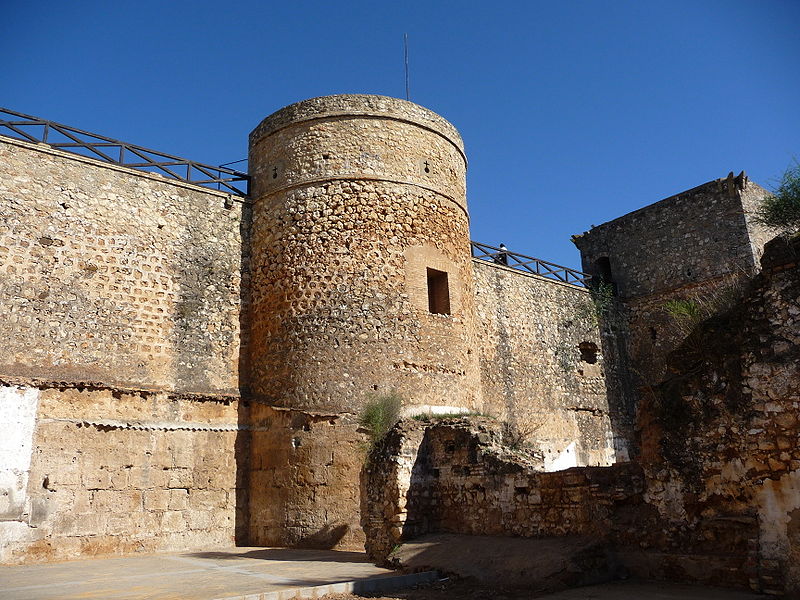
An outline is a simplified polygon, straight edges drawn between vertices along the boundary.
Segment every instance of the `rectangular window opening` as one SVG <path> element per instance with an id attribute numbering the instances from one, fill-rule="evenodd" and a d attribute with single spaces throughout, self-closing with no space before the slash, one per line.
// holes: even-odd
<path id="1" fill-rule="evenodd" d="M 447 272 L 440 271 L 432 268 L 427 268 L 427 280 L 429 307 L 430 312 L 436 314 L 443 314 L 447 315 L 451 314 L 449 291 L 448 278 Z"/>

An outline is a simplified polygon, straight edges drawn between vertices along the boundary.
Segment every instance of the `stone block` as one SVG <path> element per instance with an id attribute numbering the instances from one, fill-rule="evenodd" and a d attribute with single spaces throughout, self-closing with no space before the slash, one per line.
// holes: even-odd
<path id="1" fill-rule="evenodd" d="M 160 526 L 163 531 L 168 533 L 181 532 L 186 529 L 186 523 L 183 511 L 177 511 L 167 510 L 161 516 L 161 521 Z"/>
<path id="2" fill-rule="evenodd" d="M 148 511 L 159 510 L 167 510 L 169 507 L 171 490 L 162 489 L 150 489 L 143 492 L 144 509 Z"/>
<path id="3" fill-rule="evenodd" d="M 190 497 L 188 489 L 169 489 L 169 501 L 168 506 L 169 510 L 186 510 L 189 506 L 189 501 Z"/>

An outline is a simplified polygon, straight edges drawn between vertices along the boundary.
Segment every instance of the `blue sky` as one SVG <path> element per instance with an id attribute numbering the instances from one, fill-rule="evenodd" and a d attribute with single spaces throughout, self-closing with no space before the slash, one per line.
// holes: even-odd
<path id="1" fill-rule="evenodd" d="M 570 235 L 706 181 L 744 170 L 757 182 L 770 185 L 800 152 L 800 0 L 470 2 L 220 2 L 142 0 L 135 2 L 0 0 L 0 106 L 214 165 L 246 157 L 247 134 L 263 117 L 290 103 L 311 97 L 339 93 L 372 93 L 404 97 L 403 32 L 410 40 L 411 99 L 450 119 L 463 135 L 469 156 L 468 193 L 474 239 L 571 266 L 580 266 Z"/>

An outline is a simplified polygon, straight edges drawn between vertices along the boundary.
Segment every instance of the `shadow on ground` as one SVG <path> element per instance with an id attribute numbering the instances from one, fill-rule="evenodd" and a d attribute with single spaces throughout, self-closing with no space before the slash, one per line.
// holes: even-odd
<path id="1" fill-rule="evenodd" d="M 346 551 L 273 548 L 256 549 L 250 549 L 239 551 L 211 551 L 188 553 L 182 553 L 183 556 L 195 558 L 223 560 L 234 560 L 249 559 L 277 561 L 286 561 L 354 563 L 370 563 L 365 553 Z"/>

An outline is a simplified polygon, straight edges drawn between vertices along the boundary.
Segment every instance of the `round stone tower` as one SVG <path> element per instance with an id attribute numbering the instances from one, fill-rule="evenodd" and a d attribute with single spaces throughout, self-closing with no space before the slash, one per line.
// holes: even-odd
<path id="1" fill-rule="evenodd" d="M 450 123 L 427 109 L 407 101 L 373 95 L 342 95 L 311 99 L 288 106 L 266 118 L 250 135 L 249 161 L 253 206 L 247 389 L 253 404 L 254 424 L 265 432 L 252 448 L 256 455 L 285 452 L 289 472 L 302 471 L 306 474 L 291 486 L 311 485 L 336 472 L 348 482 L 338 493 L 327 483 L 315 488 L 313 507 L 303 492 L 281 492 L 282 512 L 267 507 L 254 513 L 251 495 L 251 543 L 306 543 L 330 547 L 337 533 L 319 542 L 319 531 L 333 531 L 342 525 L 354 530 L 353 515 L 319 518 L 320 494 L 334 495 L 330 506 L 352 503 L 357 520 L 359 457 L 345 458 L 342 449 L 364 437 L 357 430 L 357 416 L 366 402 L 390 394 L 401 398 L 406 412 L 480 408 L 480 377 L 474 327 L 474 297 L 465 184 L 466 160 L 460 135 Z M 274 483 L 265 469 L 251 479 L 251 494 L 261 494 Z"/>

